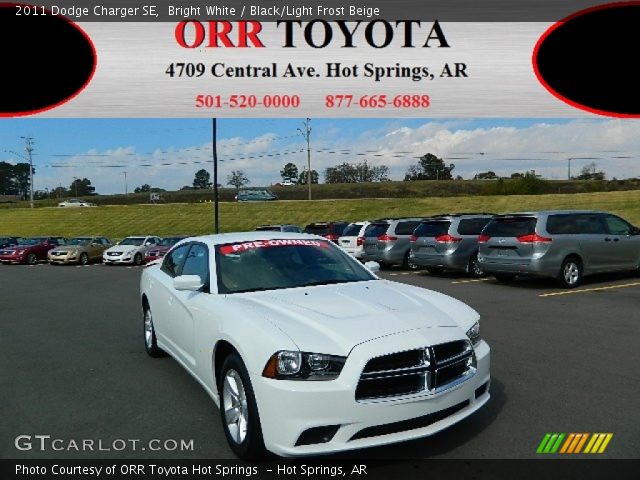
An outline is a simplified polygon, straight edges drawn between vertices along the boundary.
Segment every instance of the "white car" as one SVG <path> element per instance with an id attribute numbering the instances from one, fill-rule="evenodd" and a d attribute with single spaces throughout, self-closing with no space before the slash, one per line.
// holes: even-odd
<path id="1" fill-rule="evenodd" d="M 126 264 L 141 265 L 144 260 L 146 252 L 160 243 L 160 238 L 153 236 L 131 236 L 126 238 L 104 251 L 102 256 L 104 264 Z"/>
<path id="2" fill-rule="evenodd" d="M 79 199 L 68 199 L 68 200 L 58 203 L 58 207 L 95 207 L 96 205 L 92 203 Z"/>
<path id="3" fill-rule="evenodd" d="M 338 240 L 338 245 L 357 259 L 361 259 L 364 252 L 364 234 L 366 227 L 371 223 L 368 221 L 364 221 L 362 222 L 358 222 L 350 223 L 344 230 Z"/>
<path id="4" fill-rule="evenodd" d="M 437 292 L 381 279 L 374 274 L 377 264 L 362 265 L 330 241 L 314 235 L 279 232 L 247 232 L 188 238 L 175 245 L 160 262 L 143 269 L 140 290 L 146 352 L 153 357 L 168 353 L 198 381 L 217 404 L 228 443 L 235 454 L 244 459 L 261 458 L 267 450 L 281 456 L 301 456 L 341 451 L 392 443 L 431 435 L 460 421 L 482 407 L 489 400 L 490 348 L 479 336 L 479 314 L 461 302 Z"/>

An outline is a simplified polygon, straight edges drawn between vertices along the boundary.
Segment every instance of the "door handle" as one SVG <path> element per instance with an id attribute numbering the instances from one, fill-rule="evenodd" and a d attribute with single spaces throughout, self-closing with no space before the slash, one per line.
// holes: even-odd
<path id="1" fill-rule="evenodd" d="M 607 237 L 604 239 L 606 242 L 610 242 L 612 240 L 608 237 Z"/>
<path id="2" fill-rule="evenodd" d="M 619 240 L 619 238 L 613 238 L 614 243 L 615 242 L 618 242 Z"/>

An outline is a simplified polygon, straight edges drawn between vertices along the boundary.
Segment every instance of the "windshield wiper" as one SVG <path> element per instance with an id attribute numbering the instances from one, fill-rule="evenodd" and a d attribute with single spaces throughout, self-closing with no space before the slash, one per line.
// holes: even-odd
<path id="1" fill-rule="evenodd" d="M 301 287 L 315 286 L 322 285 L 328 285 L 332 284 L 349 283 L 355 281 L 353 280 L 342 280 L 333 279 L 329 280 L 322 280 L 306 283 L 298 286 Z"/>

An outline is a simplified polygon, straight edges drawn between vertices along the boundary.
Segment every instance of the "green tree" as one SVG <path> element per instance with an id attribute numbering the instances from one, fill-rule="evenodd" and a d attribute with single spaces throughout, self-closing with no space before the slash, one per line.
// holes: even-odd
<path id="1" fill-rule="evenodd" d="M 582 168 L 581 173 L 573 179 L 582 180 L 604 180 L 606 175 L 604 171 L 597 170 L 597 164 L 594 162 L 592 162 Z"/>
<path id="2" fill-rule="evenodd" d="M 307 170 L 303 170 L 299 175 L 297 179 L 297 181 L 298 185 L 308 185 Z M 311 183 L 314 184 L 318 184 L 319 182 L 319 175 L 317 171 L 313 169 L 311 171 Z"/>
<path id="3" fill-rule="evenodd" d="M 134 189 L 134 193 L 139 193 L 150 192 L 152 187 L 148 184 L 144 184 Z"/>
<path id="4" fill-rule="evenodd" d="M 404 181 L 423 180 L 451 180 L 453 177 L 452 173 L 456 165 L 452 164 L 446 165 L 442 159 L 431 153 L 427 153 L 426 155 L 422 156 L 417 164 L 410 166 L 405 175 Z"/>
<path id="5" fill-rule="evenodd" d="M 242 187 L 251 182 L 246 175 L 242 170 L 233 170 L 227 177 L 227 184 L 234 186 L 238 191 Z"/>
<path id="6" fill-rule="evenodd" d="M 80 179 L 78 178 L 73 181 L 69 188 L 69 190 L 74 196 L 78 197 L 85 196 L 94 195 L 95 189 L 91 184 L 90 180 L 86 178 Z"/>
<path id="7" fill-rule="evenodd" d="M 475 175 L 474 179 L 478 180 L 482 180 L 497 179 L 498 177 L 496 173 L 492 171 L 489 171 L 485 172 L 481 172 Z"/>
<path id="8" fill-rule="evenodd" d="M 297 180 L 299 176 L 298 167 L 294 164 L 289 161 L 280 172 L 283 181 L 290 181 L 292 182 Z"/>
<path id="9" fill-rule="evenodd" d="M 204 169 L 199 169 L 195 174 L 193 182 L 193 187 L 196 189 L 208 189 L 212 187 L 212 182 L 210 182 L 210 175 L 208 171 Z"/>

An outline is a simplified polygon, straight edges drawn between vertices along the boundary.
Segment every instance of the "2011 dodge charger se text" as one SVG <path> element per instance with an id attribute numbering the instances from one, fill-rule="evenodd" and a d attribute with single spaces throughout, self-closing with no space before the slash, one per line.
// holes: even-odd
<path id="1" fill-rule="evenodd" d="M 362 265 L 333 243 L 315 235 L 279 232 L 247 232 L 187 238 L 174 246 L 164 258 L 144 268 L 141 279 L 144 343 L 147 353 L 154 357 L 169 353 L 201 384 L 220 408 L 222 422 L 229 445 L 237 456 L 247 459 L 261 458 L 269 451 L 282 456 L 314 455 L 386 444 L 432 435 L 474 413 L 489 400 L 490 348 L 480 336 L 479 314 L 462 302 L 433 291 L 380 279 L 375 274 L 377 263 Z"/>

